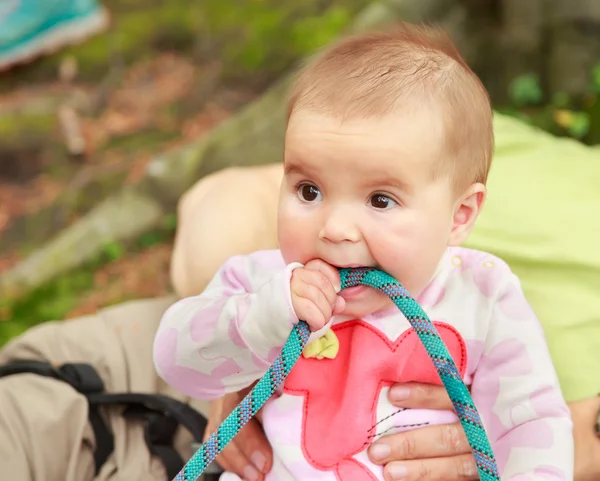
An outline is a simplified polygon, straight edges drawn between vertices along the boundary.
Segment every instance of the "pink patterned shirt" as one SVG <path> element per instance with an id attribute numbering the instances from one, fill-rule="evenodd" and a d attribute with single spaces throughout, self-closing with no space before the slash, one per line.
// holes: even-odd
<path id="1" fill-rule="evenodd" d="M 471 392 L 484 424 L 504 480 L 573 480 L 573 453 L 572 422 L 557 379 L 540 324 L 522 292 L 519 281 L 504 262 L 490 254 L 463 248 L 449 248 L 433 280 L 417 299 L 439 331 Z M 274 466 L 266 480 L 370 481 L 383 479 L 383 468 L 370 463 L 366 448 L 381 436 L 427 425 L 457 422 L 455 412 L 423 409 L 399 409 L 391 405 L 386 396 L 391 383 L 415 381 L 442 384 L 432 364 L 406 318 L 395 308 L 357 320 L 336 315 L 329 325 L 339 340 L 339 350 L 334 359 L 300 358 L 281 389 L 264 406 L 264 427 L 274 451 Z M 279 251 L 271 250 L 230 258 L 200 296 L 182 299 L 166 310 L 153 347 L 158 374 L 174 387 L 195 398 L 213 399 L 246 387 L 261 377 L 279 354 L 297 320 L 290 301 L 290 279 L 292 270 L 301 264 L 285 265 Z M 226 472 L 221 480 L 238 480 L 237 476 Z M 311 341 L 324 333 L 312 334 Z"/>

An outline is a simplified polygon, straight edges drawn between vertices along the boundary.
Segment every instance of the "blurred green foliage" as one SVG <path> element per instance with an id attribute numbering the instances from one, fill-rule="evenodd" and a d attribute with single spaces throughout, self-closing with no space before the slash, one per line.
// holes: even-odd
<path id="1" fill-rule="evenodd" d="M 332 40 L 348 25 L 354 14 L 369 2 L 364 0 L 306 0 L 301 2 L 274 0 L 248 0 L 235 2 L 235 7 L 231 7 L 233 2 L 220 0 L 205 0 L 203 4 L 204 12 L 199 40 L 203 52 L 222 64 L 224 77 L 229 78 L 242 79 L 249 74 L 258 74 L 262 77 L 270 78 L 283 72 L 296 61 L 312 53 Z"/>
<path id="2" fill-rule="evenodd" d="M 218 61 L 222 67 L 222 81 L 256 79 L 271 80 L 305 55 L 326 44 L 348 25 L 354 14 L 367 4 L 369 0 L 304 0 L 300 2 L 293 0 L 205 0 L 199 3 L 187 0 L 104 0 L 111 14 L 111 25 L 107 31 L 91 38 L 84 43 L 70 46 L 0 78 L 0 91 L 6 91 L 28 82 L 54 80 L 61 59 L 69 55 L 77 60 L 80 79 L 97 83 L 99 79 L 108 78 L 110 72 L 130 63 L 150 58 L 160 51 L 172 51 L 193 57 L 200 66 Z"/>
<path id="3" fill-rule="evenodd" d="M 129 243 L 110 242 L 105 245 L 102 253 L 84 267 L 60 276 L 43 286 L 18 299 L 5 298 L 0 296 L 0 346 L 13 337 L 19 335 L 27 329 L 42 322 L 63 319 L 77 304 L 81 296 L 94 288 L 94 272 L 110 263 L 118 261 L 127 255 L 139 252 L 153 245 L 172 242 L 176 227 L 176 216 L 166 214 L 161 225 L 154 230 L 146 233 Z"/>
<path id="4" fill-rule="evenodd" d="M 510 106 L 497 109 L 505 113 L 510 114 L 528 123 L 539 127 L 555 135 L 572 137 L 589 145 L 595 145 L 600 144 L 600 63 L 598 63 L 591 73 L 588 91 L 578 99 L 561 92 L 556 93 L 549 98 L 544 92 L 539 78 L 531 73 L 515 78 L 511 84 L 509 92 L 511 102 Z"/>

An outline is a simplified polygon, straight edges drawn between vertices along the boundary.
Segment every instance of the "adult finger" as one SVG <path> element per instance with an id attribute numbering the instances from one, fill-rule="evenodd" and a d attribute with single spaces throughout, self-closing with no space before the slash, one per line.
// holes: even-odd
<path id="1" fill-rule="evenodd" d="M 399 461 L 453 456 L 470 453 L 470 447 L 463 429 L 460 423 L 435 425 L 388 435 L 381 438 L 370 446 L 368 455 L 375 464 L 385 464 L 392 461 Z"/>
<path id="2" fill-rule="evenodd" d="M 225 470 L 233 472 L 247 481 L 256 481 L 263 480 L 265 475 L 271 469 L 272 461 L 271 449 L 267 441 L 261 426 L 255 418 L 249 420 L 245 426 L 223 450 L 216 460 Z"/>
<path id="3" fill-rule="evenodd" d="M 398 480 L 407 481 L 471 481 L 480 479 L 478 474 L 473 456 L 471 454 L 444 458 L 437 458 L 389 463 L 384 469 L 384 479 L 387 481 L 394 481 Z"/>
<path id="4" fill-rule="evenodd" d="M 262 428 L 260 421 L 260 410 L 256 417 L 249 420 L 242 430 L 235 436 L 216 459 L 217 463 L 225 469 L 234 472 L 245 479 L 263 479 L 261 473 L 268 473 L 272 466 L 272 449 Z M 230 414 L 249 391 L 252 386 L 236 393 L 229 393 L 222 398 L 212 402 L 205 437 L 206 438 L 215 431 L 223 420 Z"/>
<path id="5" fill-rule="evenodd" d="M 223 470 L 233 472 L 242 476 L 244 471 L 250 474 L 252 464 L 238 448 L 236 444 L 231 441 L 215 459 L 215 460 Z M 205 430 L 203 442 L 205 442 L 218 428 L 220 424 L 227 415 L 224 411 L 225 404 L 225 400 L 232 397 L 237 401 L 238 393 L 228 394 L 222 398 L 211 401 L 207 425 Z M 245 467 L 250 465 L 250 469 Z"/>
<path id="6" fill-rule="evenodd" d="M 393 406 L 409 408 L 444 410 L 455 410 L 444 386 L 422 383 L 398 383 L 389 388 L 388 397 Z"/>
<path id="7" fill-rule="evenodd" d="M 263 479 L 263 476 L 248 458 L 242 453 L 237 444 L 236 445 L 232 440 L 224 449 L 215 459 L 215 460 L 224 471 L 235 473 L 243 479 L 251 479 L 257 481 Z"/>

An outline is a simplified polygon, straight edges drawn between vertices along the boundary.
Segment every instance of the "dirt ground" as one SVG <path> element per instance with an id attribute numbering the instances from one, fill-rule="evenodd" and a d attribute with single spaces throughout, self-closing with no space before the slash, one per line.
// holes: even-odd
<path id="1" fill-rule="evenodd" d="M 227 88 L 217 83 L 208 94 L 204 78 L 211 75 L 211 71 L 201 70 L 186 58 L 170 53 L 136 63 L 124 72 L 119 82 L 107 94 L 102 83 L 96 86 L 78 84 L 76 80 L 57 78 L 56 82 L 33 87 L 25 86 L 0 96 L 0 109 L 15 109 L 52 96 L 77 97 L 86 99 L 83 104 L 96 103 L 96 107 L 73 109 L 66 114 L 59 106 L 53 114 L 58 128 L 53 129 L 49 142 L 63 152 L 59 160 L 42 158 L 28 167 L 29 158 L 25 148 L 22 155 L 15 154 L 12 160 L 5 152 L 0 162 L 0 237 L 9 231 L 19 217 L 30 215 L 50 206 L 67 189 L 74 189 L 111 168 L 123 172 L 123 182 L 136 182 L 141 176 L 149 160 L 155 155 L 196 138 L 230 115 L 242 105 L 252 99 L 256 93 L 242 87 Z M 89 313 L 102 306 L 132 298 L 162 295 L 169 291 L 168 270 L 171 243 L 169 239 L 136 252 L 125 252 L 114 260 L 93 273 L 94 287 L 82 296 L 75 307 L 69 310 L 67 317 Z M 15 265 L 23 255 L 18 245 L 0 253 L 0 274 Z M 68 156 L 68 150 L 77 144 L 82 152 L 75 156 Z"/>

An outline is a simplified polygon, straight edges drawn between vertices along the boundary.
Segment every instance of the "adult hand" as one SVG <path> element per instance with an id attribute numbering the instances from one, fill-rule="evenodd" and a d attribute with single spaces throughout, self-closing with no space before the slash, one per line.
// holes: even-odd
<path id="1" fill-rule="evenodd" d="M 571 412 L 573 423 L 573 430 L 575 446 L 575 470 L 574 481 L 595 481 L 600 479 L 600 441 L 594 431 L 594 427 L 600 407 L 600 397 L 597 396 L 592 398 L 570 403 L 569 406 Z"/>
<path id="2" fill-rule="evenodd" d="M 262 428 L 261 411 L 247 423 L 223 450 L 221 454 L 216 458 L 216 462 L 225 470 L 236 474 L 246 481 L 264 481 L 264 475 L 269 472 L 272 466 L 272 450 Z M 228 394 L 221 398 L 211 402 L 208 423 L 204 438 L 204 442 L 216 430 L 222 422 L 235 408 L 241 401 L 251 388 L 248 388 L 239 392 Z"/>
<path id="3" fill-rule="evenodd" d="M 369 456 L 372 462 L 384 466 L 384 475 L 386 480 L 454 481 L 479 480 L 474 459 L 460 422 L 455 424 L 437 425 L 385 436 L 373 444 L 369 449 Z M 426 409 L 455 410 L 443 386 L 411 383 L 393 385 L 389 391 L 389 401 L 397 407 Z"/>
<path id="4" fill-rule="evenodd" d="M 426 481 L 465 481 L 478 479 L 475 463 L 461 425 L 457 424 L 433 426 L 387 436 L 373 444 L 369 451 L 370 458 L 375 464 L 385 465 L 384 473 L 387 480 L 403 479 L 409 481 L 415 479 Z M 272 451 L 260 424 L 261 420 L 260 411 L 256 418 L 252 418 L 216 459 L 220 466 L 248 481 L 262 480 L 272 467 Z M 390 401 L 398 407 L 454 410 L 444 387 L 424 384 L 408 383 L 394 385 L 389 391 Z M 233 393 L 212 402 L 210 412 L 206 438 L 211 434 L 244 397 L 249 389 L 238 393 Z"/>
<path id="5" fill-rule="evenodd" d="M 408 481 L 416 479 L 423 481 L 467 481 L 479 479 L 467 439 L 460 423 L 438 425 L 390 435 L 380 439 L 369 448 L 370 461 L 384 466 L 384 473 L 387 481 L 402 479 Z M 260 411 L 258 418 L 251 419 L 248 423 L 223 451 L 216 461 L 225 469 L 229 470 L 249 481 L 262 480 L 272 465 L 272 451 L 260 424 Z M 600 396 L 569 404 L 574 426 L 575 452 L 575 472 L 574 481 L 594 481 L 600 479 L 600 441 L 596 436 L 593 428 L 600 405 Z M 397 407 L 429 409 L 454 409 L 443 386 L 412 383 L 394 385 L 389 391 L 389 401 Z M 206 437 L 215 430 L 222 421 L 235 407 L 247 392 L 230 394 L 212 403 Z"/>
<path id="6" fill-rule="evenodd" d="M 387 436 L 373 444 L 369 451 L 369 457 L 376 464 L 385 465 L 384 471 L 386 480 L 402 479 L 407 481 L 418 479 L 423 481 L 452 480 L 475 480 L 479 479 L 467 439 L 460 423 L 453 424 L 433 426 Z M 573 429 L 575 448 L 574 481 L 596 481 L 600 479 L 600 441 L 593 431 L 600 407 L 600 396 L 569 403 L 574 428 Z M 389 392 L 389 399 L 396 407 L 414 408 L 453 409 L 450 399 L 442 386 L 409 383 L 394 385 Z"/>

